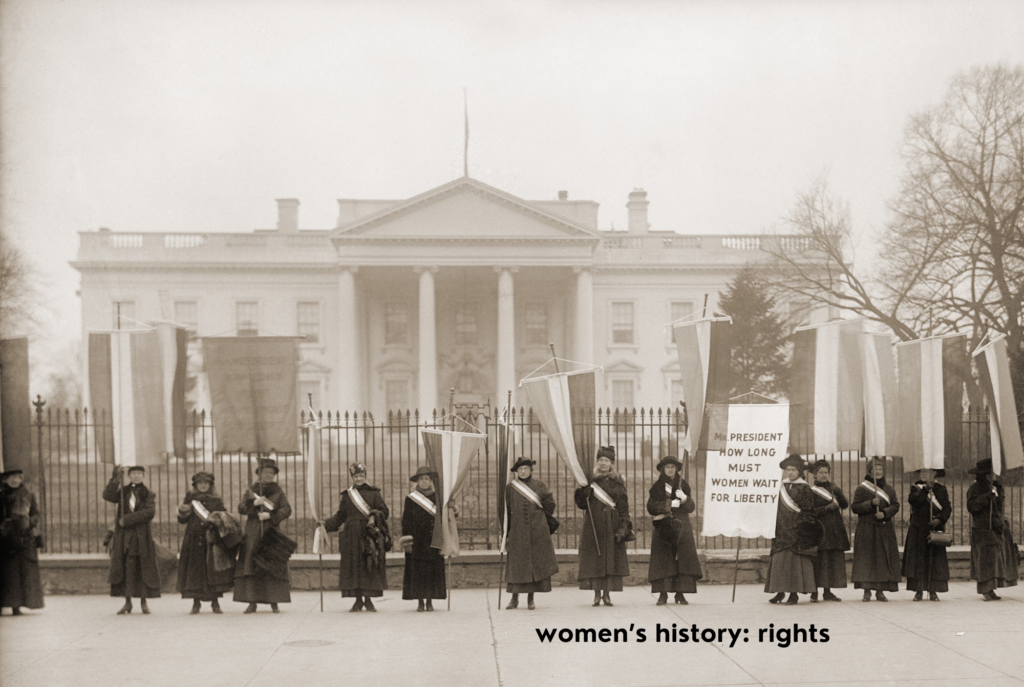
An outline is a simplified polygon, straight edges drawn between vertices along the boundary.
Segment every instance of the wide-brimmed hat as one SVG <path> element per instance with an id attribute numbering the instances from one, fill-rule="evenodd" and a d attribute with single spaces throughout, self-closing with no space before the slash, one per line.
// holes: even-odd
<path id="1" fill-rule="evenodd" d="M 536 465 L 536 461 L 531 460 L 524 457 L 519 457 L 514 465 L 512 465 L 509 472 L 516 472 L 519 467 L 526 466 L 532 467 Z"/>
<path id="2" fill-rule="evenodd" d="M 19 468 L 14 468 L 0 473 L 0 480 L 6 480 L 10 476 L 17 474 L 22 474 L 24 473 L 23 469 Z"/>
<path id="3" fill-rule="evenodd" d="M 968 474 L 978 475 L 989 474 L 993 472 L 993 464 L 991 459 L 984 459 L 977 462 L 976 466 L 968 471 Z"/>
<path id="4" fill-rule="evenodd" d="M 792 454 L 778 464 L 783 470 L 789 467 L 794 467 L 802 472 L 807 469 L 807 464 L 799 454 Z"/>
<path id="5" fill-rule="evenodd" d="M 430 476 L 432 479 L 436 479 L 436 473 L 433 469 L 426 465 L 423 465 L 418 467 L 416 472 L 411 476 L 410 475 L 409 481 L 414 482 L 418 480 L 421 476 L 426 475 Z"/>
<path id="6" fill-rule="evenodd" d="M 255 471 L 257 475 L 265 468 L 271 468 L 274 470 L 275 474 L 279 473 L 279 468 L 275 460 L 267 458 L 268 459 L 260 459 Z"/>
<path id="7" fill-rule="evenodd" d="M 366 474 L 367 470 L 364 464 L 358 462 L 349 466 L 348 470 L 351 477 L 360 473 Z"/>
<path id="8" fill-rule="evenodd" d="M 205 471 L 200 471 L 193 475 L 191 480 L 194 487 L 198 482 L 203 481 L 208 481 L 211 485 L 215 483 L 215 478 L 213 474 Z"/>
<path id="9" fill-rule="evenodd" d="M 831 473 L 831 465 L 827 460 L 822 459 L 817 461 L 807 468 L 813 473 L 815 473 L 822 468 L 827 468 Z"/>
<path id="10" fill-rule="evenodd" d="M 659 462 L 655 468 L 660 472 L 662 472 L 665 466 L 670 464 L 674 464 L 677 468 L 677 470 L 681 470 L 683 466 L 681 462 L 675 456 L 669 455 L 665 455 Z"/>
<path id="11" fill-rule="evenodd" d="M 924 469 L 932 469 L 934 472 L 934 477 L 936 478 L 945 477 L 946 473 L 943 468 L 921 468 Z M 920 475 L 920 470 L 918 472 Z"/>
<path id="12" fill-rule="evenodd" d="M 597 452 L 595 460 L 605 457 L 614 462 L 616 459 L 616 454 L 614 446 L 601 446 Z"/>

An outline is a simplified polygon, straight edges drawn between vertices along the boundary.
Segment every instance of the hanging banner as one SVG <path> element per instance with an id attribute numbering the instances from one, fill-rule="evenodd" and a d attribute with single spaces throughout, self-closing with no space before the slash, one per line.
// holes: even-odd
<path id="1" fill-rule="evenodd" d="M 28 338 L 23 338 L 0 340 L 0 425 L 2 437 L 0 441 L 0 469 L 23 469 L 28 477 L 33 474 L 31 456 L 31 437 L 32 423 L 29 387 Z"/>
<path id="2" fill-rule="evenodd" d="M 721 404 L 708 406 L 708 440 L 704 498 L 703 536 L 757 537 L 774 538 L 782 472 L 778 464 L 785 458 L 789 437 L 789 406 L 785 404 Z"/>

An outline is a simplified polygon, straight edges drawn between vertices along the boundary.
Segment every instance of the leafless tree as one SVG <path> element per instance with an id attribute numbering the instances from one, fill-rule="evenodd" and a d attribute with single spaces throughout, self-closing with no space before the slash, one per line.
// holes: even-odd
<path id="1" fill-rule="evenodd" d="M 5 337 L 20 334 L 25 334 L 32 321 L 31 315 L 34 291 L 32 283 L 32 269 L 23 255 L 4 230 L 0 228 L 0 336 Z"/>

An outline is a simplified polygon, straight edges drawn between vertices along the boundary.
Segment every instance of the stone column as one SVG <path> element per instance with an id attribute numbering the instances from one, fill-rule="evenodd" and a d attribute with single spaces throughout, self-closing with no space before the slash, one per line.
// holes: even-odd
<path id="1" fill-rule="evenodd" d="M 437 381 L 437 361 L 435 292 L 434 275 L 437 271 L 436 267 L 430 268 L 416 268 L 419 278 L 419 331 L 418 342 L 419 346 L 418 369 L 418 407 L 421 418 L 429 419 L 438 404 Z"/>
<path id="2" fill-rule="evenodd" d="M 356 295 L 355 274 L 358 268 L 353 266 L 343 266 L 339 272 L 338 289 L 338 407 L 341 412 L 360 412 L 364 410 L 361 392 L 362 369 L 359 358 L 359 321 Z M 305 399 L 300 399 L 300 407 L 305 407 Z"/>
<path id="3" fill-rule="evenodd" d="M 593 342 L 594 330 L 593 307 L 593 281 L 591 269 L 578 267 L 573 269 L 576 274 L 575 333 L 575 356 L 577 361 L 586 364 L 594 364 L 594 347 Z"/>
<path id="4" fill-rule="evenodd" d="M 515 358 L 516 344 L 515 335 L 514 280 L 513 275 L 518 268 L 496 268 L 498 274 L 497 333 L 497 382 L 496 395 L 499 400 L 498 406 L 504 407 L 509 389 L 513 392 L 513 404 L 516 396 L 516 369 Z"/>

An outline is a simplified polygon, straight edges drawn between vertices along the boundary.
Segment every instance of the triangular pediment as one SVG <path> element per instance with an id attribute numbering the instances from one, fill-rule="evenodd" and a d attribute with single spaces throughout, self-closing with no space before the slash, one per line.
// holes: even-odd
<path id="1" fill-rule="evenodd" d="M 495 239 L 550 240 L 598 240 L 597 234 L 565 218 L 554 215 L 531 203 L 470 178 L 463 177 L 370 216 L 338 228 L 331 233 L 332 239 L 375 240 L 491 240 Z"/>

